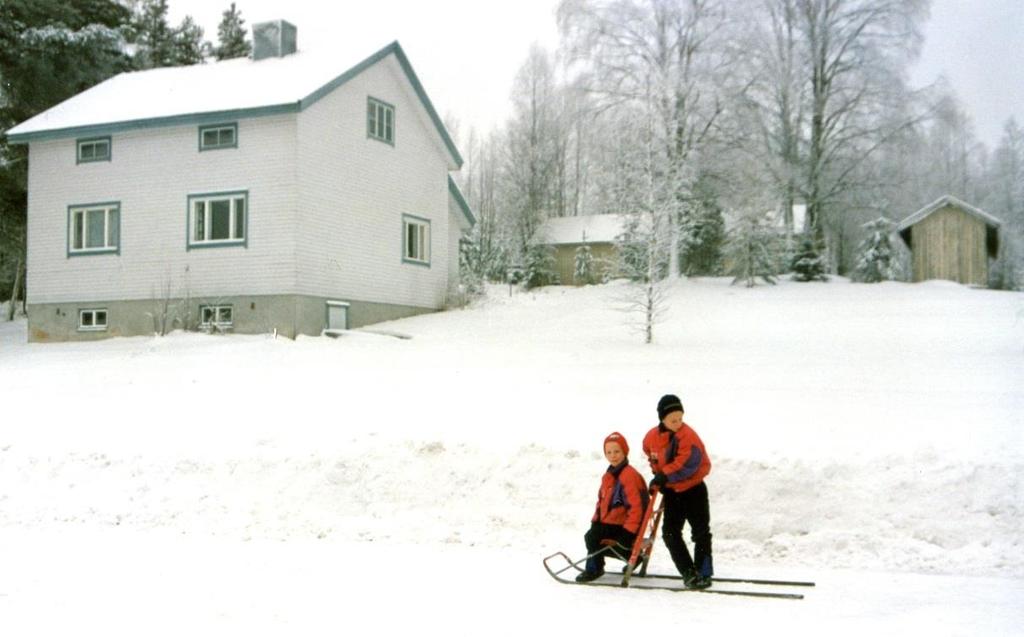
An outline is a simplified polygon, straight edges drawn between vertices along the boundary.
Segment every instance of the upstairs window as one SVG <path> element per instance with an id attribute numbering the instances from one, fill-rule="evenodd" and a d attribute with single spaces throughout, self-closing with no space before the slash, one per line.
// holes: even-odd
<path id="1" fill-rule="evenodd" d="M 208 126 L 201 126 L 199 129 L 199 150 L 201 151 L 231 148 L 237 148 L 237 123 Z"/>
<path id="2" fill-rule="evenodd" d="M 430 265 L 430 220 L 406 215 L 403 218 L 403 262 L 425 265 Z"/>
<path id="3" fill-rule="evenodd" d="M 102 137 L 77 140 L 76 147 L 76 163 L 85 163 L 111 160 L 111 141 L 110 137 Z"/>
<path id="4" fill-rule="evenodd" d="M 368 98 L 368 107 L 367 111 L 368 121 L 368 137 L 379 140 L 394 145 L 394 106 L 373 98 Z"/>
<path id="5" fill-rule="evenodd" d="M 69 207 L 69 256 L 118 252 L 119 248 L 119 203 L 105 203 Z"/>
<path id="6" fill-rule="evenodd" d="M 189 229 L 188 248 L 213 247 L 245 244 L 248 208 L 247 201 L 247 193 L 243 191 L 189 196 Z"/>

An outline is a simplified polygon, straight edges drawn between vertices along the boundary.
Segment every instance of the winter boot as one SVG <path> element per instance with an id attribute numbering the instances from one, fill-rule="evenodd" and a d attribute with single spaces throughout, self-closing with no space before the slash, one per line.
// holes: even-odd
<path id="1" fill-rule="evenodd" d="M 711 578 L 702 575 L 695 569 L 690 568 L 683 575 L 683 582 L 687 589 L 705 589 L 711 586 Z"/>
<path id="2" fill-rule="evenodd" d="M 604 575 L 604 571 L 597 571 L 585 570 L 577 575 L 575 579 L 576 583 L 586 583 L 591 582 L 599 578 Z"/>
<path id="3" fill-rule="evenodd" d="M 579 583 L 585 583 L 593 581 L 601 577 L 604 573 L 604 561 L 602 556 L 596 555 L 587 559 L 584 571 L 575 577 L 575 581 Z"/>

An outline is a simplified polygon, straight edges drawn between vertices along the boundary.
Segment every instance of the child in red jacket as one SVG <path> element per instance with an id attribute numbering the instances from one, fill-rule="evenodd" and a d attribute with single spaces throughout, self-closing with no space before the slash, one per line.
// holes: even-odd
<path id="1" fill-rule="evenodd" d="M 614 540 L 623 547 L 616 550 L 627 560 L 640 526 L 647 500 L 647 482 L 628 462 L 629 447 L 625 438 L 618 431 L 606 436 L 604 443 L 604 454 L 610 465 L 602 478 L 596 508 L 589 531 L 585 535 L 588 557 L 584 571 L 577 576 L 576 582 L 590 582 L 604 575 L 605 554 L 601 551 L 604 547 L 601 541 Z"/>
<path id="2" fill-rule="evenodd" d="M 665 544 L 675 565 L 689 588 L 706 588 L 710 586 L 713 571 L 708 490 L 704 481 L 712 466 L 699 435 L 683 421 L 684 410 L 680 400 L 676 395 L 665 395 L 658 402 L 659 425 L 650 430 L 643 440 L 643 449 L 650 462 L 654 476 L 650 487 L 658 486 L 662 492 L 664 506 L 662 533 Z M 689 522 L 694 549 L 693 559 L 682 537 L 683 522 Z"/>

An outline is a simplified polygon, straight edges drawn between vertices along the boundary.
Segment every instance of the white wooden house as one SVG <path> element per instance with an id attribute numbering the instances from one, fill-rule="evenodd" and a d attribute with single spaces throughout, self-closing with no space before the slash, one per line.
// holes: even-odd
<path id="1" fill-rule="evenodd" d="M 28 289 L 29 341 L 45 341 L 153 333 L 155 320 L 173 314 L 179 321 L 249 333 L 275 331 L 290 336 L 363 325 L 444 308 L 449 288 L 458 280 L 458 240 L 475 219 L 450 175 L 463 164 L 459 153 L 397 41 L 362 60 L 347 60 L 326 52 L 296 50 L 295 27 L 282 21 L 255 25 L 253 58 L 120 74 L 6 131 L 10 142 L 29 146 L 28 201 Z"/>

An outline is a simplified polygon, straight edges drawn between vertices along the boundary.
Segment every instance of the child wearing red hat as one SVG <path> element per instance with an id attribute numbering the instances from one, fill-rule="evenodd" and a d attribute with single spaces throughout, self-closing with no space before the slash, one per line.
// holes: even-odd
<path id="1" fill-rule="evenodd" d="M 610 466 L 602 476 L 596 508 L 589 531 L 585 535 L 588 557 L 584 571 L 577 576 L 576 582 L 589 582 L 603 576 L 605 557 L 601 541 L 612 540 L 623 546 L 618 551 L 624 559 L 628 558 L 640 526 L 648 499 L 646 481 L 628 462 L 629 447 L 625 438 L 617 431 L 605 437 L 603 449 Z"/>
<path id="2" fill-rule="evenodd" d="M 650 462 L 654 476 L 650 487 L 659 487 L 663 496 L 664 510 L 662 521 L 662 533 L 665 544 L 675 565 L 689 588 L 706 588 L 710 586 L 713 571 L 708 490 L 703 480 L 711 470 L 711 463 L 700 437 L 683 420 L 684 411 L 679 397 L 670 394 L 662 397 L 658 404 L 659 424 L 648 432 L 644 439 L 643 449 Z M 692 559 L 682 536 L 684 522 L 690 523 L 694 552 Z"/>

